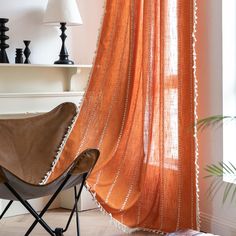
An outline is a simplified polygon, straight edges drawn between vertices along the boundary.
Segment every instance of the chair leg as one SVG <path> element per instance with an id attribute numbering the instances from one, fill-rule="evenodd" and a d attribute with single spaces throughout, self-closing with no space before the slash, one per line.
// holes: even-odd
<path id="1" fill-rule="evenodd" d="M 83 188 L 87 175 L 87 173 L 83 175 L 83 179 L 81 184 L 80 187 L 79 192 L 78 192 L 76 196 L 75 194 L 75 202 L 69 218 L 66 226 L 64 230 L 62 231 L 65 232 L 68 230 L 72 217 L 77 207 L 78 202 Z M 77 228 L 77 235 L 79 235 L 79 221 L 78 219 Z M 77 216 L 79 220 L 78 212 L 77 210 L 76 213 L 77 211 Z"/>
<path id="2" fill-rule="evenodd" d="M 55 236 L 63 236 L 63 233 L 66 232 L 69 226 L 74 213 L 76 210 L 76 218 L 77 232 L 77 236 L 79 236 L 79 222 L 78 209 L 77 205 L 84 185 L 87 176 L 87 172 L 83 175 L 81 184 L 78 194 L 75 186 L 75 202 L 67 223 L 65 229 L 61 228 L 56 228 L 55 231 L 51 229 L 48 225 L 42 218 L 51 204 L 55 199 L 58 194 L 59 194 L 70 177 L 72 175 L 68 175 L 66 178 L 51 198 L 44 208 L 40 214 L 37 213 L 27 201 L 23 199 L 9 183 L 5 183 L 6 186 L 10 191 L 21 203 L 32 215 L 35 219 L 35 221 L 34 222 L 24 236 L 28 236 L 32 231 L 37 224 L 38 222 L 50 235 Z M 13 202 L 10 201 L 4 211 L 4 214 Z"/>
<path id="3" fill-rule="evenodd" d="M 9 200 L 9 202 L 0 216 L 0 220 L 1 220 L 11 205 L 12 205 L 13 201 L 12 199 L 10 202 Z"/>
<path id="4" fill-rule="evenodd" d="M 63 228 L 56 228 L 55 231 L 55 236 L 63 236 Z"/>
<path id="5" fill-rule="evenodd" d="M 27 201 L 23 200 L 21 196 L 16 192 L 14 188 L 13 188 L 7 183 L 5 183 L 6 186 L 10 191 L 21 203 L 35 218 L 42 226 L 50 235 L 55 236 L 54 232 L 46 223 L 42 218 L 40 218 L 38 214 L 31 206 Z"/>
<path id="6" fill-rule="evenodd" d="M 40 218 L 44 217 L 43 216 L 46 212 L 52 203 L 58 195 L 70 177 L 70 175 L 67 176 L 67 177 L 60 186 L 57 190 L 53 195 L 49 201 L 45 206 L 39 215 Z M 25 235 L 25 236 L 29 236 L 32 231 L 35 227 L 39 221 L 39 220 L 36 219 L 27 231 Z"/>
<path id="7" fill-rule="evenodd" d="M 78 207 L 78 201 L 76 201 L 77 197 L 77 189 L 75 185 L 74 190 L 74 194 L 76 207 L 75 212 L 76 210 L 76 224 L 77 232 L 77 236 L 80 236 L 79 222 Z"/>

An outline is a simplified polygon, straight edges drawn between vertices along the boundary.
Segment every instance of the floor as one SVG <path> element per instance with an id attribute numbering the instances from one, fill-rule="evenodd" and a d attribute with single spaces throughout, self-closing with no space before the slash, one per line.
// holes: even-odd
<path id="1" fill-rule="evenodd" d="M 113 225 L 109 221 L 109 217 L 104 215 L 97 210 L 88 211 L 80 213 L 80 223 L 81 227 L 80 236 L 123 236 L 127 235 L 119 230 Z M 17 217 L 4 218 L 0 223 L 0 236 L 23 236 L 27 229 L 31 224 L 33 220 L 32 216 L 28 215 L 15 216 Z M 65 225 L 69 212 L 65 210 L 60 209 L 50 211 L 44 218 L 46 222 L 48 222 L 50 226 L 55 227 Z M 37 226 L 31 235 L 34 236 L 44 236 L 48 234 L 41 226 Z M 207 234 L 201 234 L 194 232 L 184 232 L 186 233 L 177 234 L 177 233 L 171 234 L 168 236 L 202 236 Z M 67 236 L 75 236 L 75 224 L 74 219 L 69 229 L 64 235 Z M 147 236 L 156 235 L 152 233 L 138 232 L 131 235 L 134 236 Z"/>

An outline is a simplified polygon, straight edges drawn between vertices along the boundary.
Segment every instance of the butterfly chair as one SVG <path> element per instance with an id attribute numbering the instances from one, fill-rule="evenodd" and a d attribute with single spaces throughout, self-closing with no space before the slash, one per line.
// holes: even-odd
<path id="1" fill-rule="evenodd" d="M 0 198 L 10 200 L 0 217 L 1 219 L 14 201 L 19 201 L 33 216 L 35 220 L 24 236 L 29 235 L 38 223 L 51 235 L 60 236 L 67 231 L 74 213 L 76 213 L 77 236 L 79 233 L 79 222 L 77 205 L 83 186 L 88 175 L 94 166 L 99 156 L 99 151 L 95 149 L 88 149 L 81 153 L 68 168 L 61 171 L 59 177 L 45 184 L 41 184 L 44 177 L 51 169 L 56 157 L 60 154 L 59 151 L 65 141 L 65 135 L 69 133 L 69 129 L 77 112 L 75 104 L 69 103 L 65 103 L 60 105 L 53 110 L 45 114 L 29 118 L 0 120 Z M 42 218 L 52 203 L 61 191 L 73 187 L 74 187 L 74 194 L 75 202 L 67 223 L 65 228 L 56 228 L 54 231 Z M 33 209 L 27 200 L 41 197 L 51 195 L 52 196 L 42 211 L 38 213 Z M 76 185 L 80 186 L 77 192 Z"/>

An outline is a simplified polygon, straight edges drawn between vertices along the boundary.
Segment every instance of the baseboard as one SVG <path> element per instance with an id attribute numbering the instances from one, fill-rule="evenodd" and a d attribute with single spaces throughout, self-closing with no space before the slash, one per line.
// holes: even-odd
<path id="1" fill-rule="evenodd" d="M 229 219 L 224 218 L 222 217 L 218 217 L 202 212 L 200 213 L 201 221 L 201 229 L 202 231 L 212 233 L 217 235 L 226 236 L 235 236 L 236 234 L 236 222 L 234 222 Z"/>

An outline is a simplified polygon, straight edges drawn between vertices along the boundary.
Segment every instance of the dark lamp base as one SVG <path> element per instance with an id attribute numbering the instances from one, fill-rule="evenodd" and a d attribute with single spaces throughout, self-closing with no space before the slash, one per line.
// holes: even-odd
<path id="1" fill-rule="evenodd" d="M 54 62 L 54 64 L 63 64 L 72 65 L 75 63 L 73 61 L 69 60 L 63 60 L 59 59 L 59 60 Z"/>
<path id="2" fill-rule="evenodd" d="M 66 29 L 66 23 L 60 23 L 61 27 L 60 26 L 61 31 L 61 35 L 60 35 L 62 42 L 61 50 L 59 56 L 59 60 L 55 61 L 54 64 L 60 64 L 73 65 L 74 63 L 73 61 L 69 60 L 69 56 L 65 45 L 65 41 L 67 37 L 65 33 Z"/>

